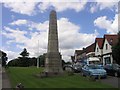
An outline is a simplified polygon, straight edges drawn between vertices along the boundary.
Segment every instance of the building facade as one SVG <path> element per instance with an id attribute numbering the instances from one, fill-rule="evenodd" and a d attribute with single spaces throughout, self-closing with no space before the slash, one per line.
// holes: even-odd
<path id="1" fill-rule="evenodd" d="M 96 38 L 95 52 L 95 56 L 100 58 L 102 64 L 104 65 L 108 64 L 112 64 L 114 61 L 112 55 L 112 46 L 113 46 L 117 43 L 118 39 L 118 35 L 104 35 L 104 38 Z"/>
<path id="2" fill-rule="evenodd" d="M 76 61 L 81 61 L 86 59 L 90 57 L 98 57 L 100 59 L 100 63 L 104 65 L 109 64 L 111 64 L 115 62 L 115 60 L 113 60 L 112 52 L 112 48 L 118 41 L 118 35 L 116 34 L 111 34 L 113 35 L 109 34 L 105 34 L 103 38 L 96 38 L 94 43 L 90 45 L 82 50 L 75 50 L 75 51 L 74 55 L 75 59 L 74 61 L 78 62 Z"/>
<path id="3" fill-rule="evenodd" d="M 74 61 L 76 62 L 80 62 L 87 59 L 87 58 L 95 56 L 94 47 L 95 49 L 95 43 L 94 43 L 90 45 L 85 48 L 82 49 L 84 50 L 75 50 L 75 51 L 74 55 L 75 59 Z"/>

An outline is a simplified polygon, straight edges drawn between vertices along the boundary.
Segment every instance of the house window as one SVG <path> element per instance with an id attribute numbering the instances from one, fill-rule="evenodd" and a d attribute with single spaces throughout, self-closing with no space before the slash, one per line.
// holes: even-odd
<path id="1" fill-rule="evenodd" d="M 108 44 L 106 44 L 106 51 L 108 48 Z"/>
<path id="2" fill-rule="evenodd" d="M 110 57 L 106 57 L 105 59 L 104 57 L 105 62 L 105 66 L 107 64 L 111 64 L 111 60 Z"/>
<path id="3" fill-rule="evenodd" d="M 97 52 L 99 52 L 99 49 L 97 47 Z"/>
<path id="4" fill-rule="evenodd" d="M 112 37 L 110 40 L 110 44 L 112 45 L 113 41 Z"/>

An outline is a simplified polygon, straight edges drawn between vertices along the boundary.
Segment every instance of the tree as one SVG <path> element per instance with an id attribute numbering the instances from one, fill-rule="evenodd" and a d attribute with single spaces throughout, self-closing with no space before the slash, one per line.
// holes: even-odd
<path id="1" fill-rule="evenodd" d="M 120 32 L 119 30 L 118 37 L 118 41 L 116 45 L 112 47 L 112 52 L 113 58 L 116 62 L 116 63 L 120 65 Z"/>
<path id="2" fill-rule="evenodd" d="M 8 62 L 8 66 L 12 66 L 15 67 L 13 66 L 18 67 L 16 66 L 20 67 L 33 66 L 37 66 L 37 58 L 33 57 L 31 58 L 23 59 L 23 57 L 19 57 L 15 59 L 12 59 L 12 60 Z"/>
<path id="3" fill-rule="evenodd" d="M 24 48 L 22 52 L 19 54 L 23 57 L 25 57 L 29 56 L 29 53 L 28 53 L 26 48 Z"/>
<path id="4" fill-rule="evenodd" d="M 2 51 L 1 52 L 1 56 L 2 62 L 2 66 L 6 66 L 6 63 L 8 58 L 6 53 Z"/>
<path id="5" fill-rule="evenodd" d="M 26 48 L 24 48 L 22 52 L 19 54 L 23 57 L 19 57 L 18 61 L 19 59 L 19 64 L 21 67 L 25 67 L 29 66 L 30 61 L 28 55 L 29 57 L 29 53 L 28 53 Z"/>
<path id="6" fill-rule="evenodd" d="M 8 66 L 13 66 L 17 67 L 15 66 L 22 67 L 35 66 L 37 65 L 37 58 L 33 57 L 31 58 L 27 57 L 29 56 L 29 51 L 28 53 L 26 48 L 24 48 L 22 52 L 19 54 L 23 57 L 20 57 L 13 59 L 12 60 L 8 62 Z"/>
<path id="7" fill-rule="evenodd" d="M 16 59 L 14 59 L 8 62 L 8 66 L 16 66 L 14 67 L 19 66 L 20 66 L 19 63 L 20 65 L 19 60 L 17 57 Z"/>
<path id="8" fill-rule="evenodd" d="M 30 57 L 30 61 L 29 66 L 37 66 L 37 58 L 36 57 L 32 57 L 31 59 Z"/>
<path id="9" fill-rule="evenodd" d="M 44 53 L 44 54 L 39 56 L 40 62 L 40 66 L 45 66 L 45 61 L 46 53 Z"/>

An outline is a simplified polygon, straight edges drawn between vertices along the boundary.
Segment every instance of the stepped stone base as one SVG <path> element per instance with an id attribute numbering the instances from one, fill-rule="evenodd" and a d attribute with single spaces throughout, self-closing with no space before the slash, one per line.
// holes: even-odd
<path id="1" fill-rule="evenodd" d="M 63 73 L 62 64 L 61 56 L 60 53 L 56 52 L 49 52 L 51 53 L 47 53 L 46 58 L 45 67 L 45 71 L 48 75 L 51 74 L 49 75 L 54 75 Z"/>
<path id="2" fill-rule="evenodd" d="M 60 73 L 47 72 L 43 72 L 41 73 L 36 75 L 36 77 L 44 78 L 51 77 L 60 76 L 64 76 L 66 74 L 64 72 Z"/>

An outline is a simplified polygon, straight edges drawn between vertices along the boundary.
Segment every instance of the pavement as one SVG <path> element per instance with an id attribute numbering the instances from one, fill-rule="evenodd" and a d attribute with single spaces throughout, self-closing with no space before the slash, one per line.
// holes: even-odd
<path id="1" fill-rule="evenodd" d="M 1 70 L 0 71 L 0 90 L 2 89 L 2 70 Z M 0 70 L 1 68 L 0 66 Z"/>
<path id="2" fill-rule="evenodd" d="M 11 88 L 10 82 L 8 77 L 7 73 L 6 73 L 4 68 L 2 68 L 2 72 L 0 72 L 0 82 L 1 80 L 0 85 L 0 89 L 3 88 Z"/>
<path id="3" fill-rule="evenodd" d="M 0 90 L 2 89 L 2 68 L 0 63 Z"/>
<path id="4" fill-rule="evenodd" d="M 116 77 L 108 76 L 107 79 L 101 79 L 101 82 L 104 83 L 108 84 L 116 88 L 120 88 L 120 84 L 119 86 L 120 82 L 120 78 Z"/>

